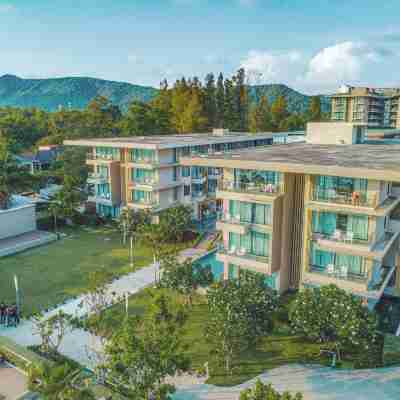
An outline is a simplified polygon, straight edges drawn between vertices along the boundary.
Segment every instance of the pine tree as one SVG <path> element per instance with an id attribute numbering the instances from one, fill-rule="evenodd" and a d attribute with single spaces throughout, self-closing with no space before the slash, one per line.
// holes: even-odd
<path id="1" fill-rule="evenodd" d="M 287 102 L 284 96 L 278 96 L 276 100 L 273 103 L 271 107 L 271 120 L 272 118 L 273 127 L 275 130 L 279 130 L 279 128 L 282 122 L 286 119 L 288 115 L 287 106 Z"/>
<path id="2" fill-rule="evenodd" d="M 320 121 L 322 116 L 321 107 L 321 101 L 320 96 L 313 96 L 311 100 L 310 106 L 309 109 L 310 120 L 313 121 Z"/>
<path id="3" fill-rule="evenodd" d="M 244 132 L 248 129 L 248 97 L 247 88 L 245 82 L 245 70 L 242 68 L 237 71 L 235 78 L 234 76 L 235 88 L 235 125 L 233 129 Z"/>
<path id="4" fill-rule="evenodd" d="M 271 118 L 270 108 L 268 102 L 267 96 L 261 96 L 259 102 L 255 104 L 253 104 L 249 114 L 249 130 L 252 132 L 264 132 L 269 131 L 273 129 Z"/>
<path id="5" fill-rule="evenodd" d="M 216 91 L 214 73 L 208 73 L 205 79 L 204 98 L 204 112 L 207 119 L 207 126 L 209 130 L 210 130 L 216 126 L 217 109 L 216 100 Z"/>
<path id="6" fill-rule="evenodd" d="M 235 112 L 235 88 L 231 79 L 225 79 L 224 84 L 225 89 L 224 114 L 224 127 L 230 130 L 235 129 L 237 116 Z"/>
<path id="7" fill-rule="evenodd" d="M 217 83 L 216 94 L 216 126 L 219 128 L 223 128 L 225 125 L 225 95 L 224 78 L 222 73 L 220 73 L 218 77 Z"/>

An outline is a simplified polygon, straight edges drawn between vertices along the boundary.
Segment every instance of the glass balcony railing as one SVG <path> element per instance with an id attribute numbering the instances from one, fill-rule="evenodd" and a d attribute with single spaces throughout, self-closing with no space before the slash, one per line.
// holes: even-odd
<path id="1" fill-rule="evenodd" d="M 218 189 L 223 191 L 227 191 L 247 193 L 259 193 L 273 195 L 277 194 L 282 193 L 282 184 L 278 183 L 249 182 L 245 182 L 241 181 L 242 182 L 233 181 L 224 179 L 219 181 L 218 185 Z"/>
<path id="2" fill-rule="evenodd" d="M 377 200 L 375 195 L 371 196 L 366 193 L 354 191 L 355 192 L 341 191 L 335 189 L 331 189 L 315 188 L 312 194 L 312 198 L 314 201 L 335 203 L 340 204 L 375 208 L 377 205 Z"/>
<path id="3" fill-rule="evenodd" d="M 112 161 L 120 161 L 120 157 L 116 155 L 108 154 L 103 154 L 87 153 L 86 155 L 86 159 L 89 160 L 93 160 Z"/>
<path id="4" fill-rule="evenodd" d="M 331 264 L 324 267 L 313 265 L 309 265 L 309 272 L 337 279 L 342 280 L 359 283 L 367 283 L 367 273 L 363 274 L 359 274 L 351 272 L 347 266 L 340 266 Z"/>
<path id="5" fill-rule="evenodd" d="M 142 185 L 148 185 L 150 186 L 155 185 L 159 183 L 158 179 L 156 178 L 146 177 L 148 178 L 134 178 L 134 179 L 129 181 L 129 186 Z"/>
<path id="6" fill-rule="evenodd" d="M 159 205 L 158 204 L 157 201 L 153 199 L 141 198 L 132 198 L 131 201 L 132 204 L 136 204 L 141 205 L 150 206 L 154 207 Z"/>
<path id="7" fill-rule="evenodd" d="M 218 251 L 219 253 L 237 257 L 249 260 L 252 260 L 263 263 L 269 263 L 271 258 L 267 255 L 257 255 L 247 251 L 246 250 L 245 248 L 237 248 L 233 246 L 226 248 L 221 242 L 218 247 Z"/>
<path id="8" fill-rule="evenodd" d="M 112 196 L 112 194 L 110 193 L 97 193 L 96 192 L 95 197 L 100 199 L 111 200 Z"/>
<path id="9" fill-rule="evenodd" d="M 352 231 L 344 231 L 337 229 L 332 233 L 312 232 L 312 236 L 314 240 L 326 240 L 341 243 L 345 243 L 365 245 L 369 244 L 369 239 L 362 239 Z"/>
<path id="10" fill-rule="evenodd" d="M 87 181 L 88 183 L 97 184 L 108 182 L 109 178 L 109 175 L 105 174 L 93 173 L 89 173 L 88 176 Z"/>

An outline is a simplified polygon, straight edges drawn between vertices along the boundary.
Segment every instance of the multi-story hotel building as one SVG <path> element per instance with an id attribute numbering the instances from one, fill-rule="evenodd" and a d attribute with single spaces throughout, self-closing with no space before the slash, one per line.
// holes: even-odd
<path id="1" fill-rule="evenodd" d="M 118 217 L 122 206 L 134 209 L 147 209 L 158 212 L 178 204 L 189 204 L 193 206 L 195 219 L 200 219 L 207 214 L 215 212 L 217 206 L 214 194 L 220 172 L 219 168 L 187 167 L 181 167 L 180 160 L 181 156 L 194 155 L 205 156 L 209 154 L 219 154 L 223 156 L 226 152 L 247 148 L 252 148 L 285 142 L 287 135 L 270 133 L 258 134 L 232 133 L 222 129 L 216 129 L 213 133 L 205 134 L 150 136 L 104 139 L 70 140 L 65 141 L 64 145 L 75 146 L 84 146 L 88 148 L 87 163 L 91 169 L 88 180 L 91 187 L 91 195 L 88 200 L 96 205 L 97 213 L 104 216 Z"/>
<path id="2" fill-rule="evenodd" d="M 223 172 L 215 196 L 223 202 L 223 212 L 216 226 L 223 232 L 223 241 L 216 257 L 224 263 L 224 278 L 237 275 L 241 269 L 263 272 L 268 278 L 270 285 L 280 292 L 303 286 L 317 286 L 332 283 L 364 298 L 373 306 L 387 288 L 400 288 L 399 251 L 399 230 L 389 217 L 400 202 L 400 146 L 357 144 L 363 142 L 366 127 L 345 123 L 310 123 L 307 128 L 306 143 L 296 143 L 230 153 L 224 156 L 214 155 L 181 159 L 182 165 L 220 168 Z"/>
<path id="3" fill-rule="evenodd" d="M 374 127 L 400 128 L 400 88 L 375 89 L 371 88 L 342 86 L 337 93 L 331 96 L 332 104 L 331 117 L 332 121 L 342 121 L 360 124 L 366 124 L 367 126 Z"/>

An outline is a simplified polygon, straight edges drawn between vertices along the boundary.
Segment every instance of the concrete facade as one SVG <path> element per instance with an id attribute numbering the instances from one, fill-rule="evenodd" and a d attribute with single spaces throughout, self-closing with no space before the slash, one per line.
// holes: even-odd
<path id="1" fill-rule="evenodd" d="M 28 233 L 36 230 L 36 223 L 35 204 L 23 197 L 19 196 L 14 196 L 13 198 L 11 208 L 4 210 L 0 210 L 0 240 Z"/>
<path id="2" fill-rule="evenodd" d="M 122 206 L 136 210 L 147 209 L 157 213 L 178 204 L 192 205 L 194 218 L 200 220 L 214 213 L 217 209 L 215 193 L 220 170 L 211 168 L 182 168 L 180 158 L 190 155 L 224 154 L 234 150 L 271 145 L 275 140 L 284 141 L 287 135 L 267 133 L 261 134 L 231 133 L 227 131 L 216 130 L 213 134 L 201 134 L 137 137 L 127 138 L 65 141 L 66 145 L 89 147 L 87 163 L 92 169 L 87 182 L 92 185 L 92 196 L 88 199 L 95 203 L 99 214 L 118 218 Z"/>
<path id="3" fill-rule="evenodd" d="M 226 157 L 186 158 L 182 160 L 182 165 L 215 166 L 224 169 L 216 196 L 224 201 L 224 211 L 217 226 L 223 233 L 224 240 L 217 257 L 224 262 L 226 279 L 244 268 L 264 273 L 271 280 L 271 285 L 280 292 L 304 286 L 316 286 L 332 283 L 365 299 L 368 304 L 375 304 L 387 289 L 400 289 L 400 276 L 399 253 L 400 231 L 390 220 L 391 213 L 400 203 L 398 184 L 400 180 L 400 146 L 393 146 L 358 144 L 359 135 L 354 133 L 357 127 L 341 123 L 309 124 L 307 131 L 307 143 L 282 145 L 253 151 L 236 152 Z M 253 222 L 254 215 L 259 220 L 260 205 L 268 206 L 268 221 L 260 225 Z M 268 232 L 268 236 L 261 236 L 253 232 Z"/>

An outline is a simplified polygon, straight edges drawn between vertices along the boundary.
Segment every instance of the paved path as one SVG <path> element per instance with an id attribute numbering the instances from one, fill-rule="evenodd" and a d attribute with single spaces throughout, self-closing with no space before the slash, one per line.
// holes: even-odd
<path id="1" fill-rule="evenodd" d="M 335 370 L 325 367 L 293 365 L 289 365 L 274 369 L 260 376 L 262 381 L 271 383 L 280 392 L 287 390 L 293 393 L 299 391 L 303 393 L 303 400 L 400 400 L 400 368 L 384 368 L 380 369 L 351 371 L 343 370 Z M 210 385 L 180 382 L 178 392 L 173 396 L 173 400 L 238 400 L 240 391 L 254 384 L 255 379 L 244 384 L 233 387 L 218 387 Z"/>
<path id="2" fill-rule="evenodd" d="M 67 333 L 60 347 L 60 352 L 80 363 L 88 367 L 93 367 L 93 361 L 89 358 L 87 349 L 93 347 L 98 348 L 100 345 L 100 340 L 93 335 L 81 329 L 75 329 Z M 158 271 L 158 265 L 151 265 L 126 275 L 111 283 L 108 288 L 110 302 L 113 297 L 112 293 L 120 297 L 126 293 L 133 294 L 154 283 L 156 274 Z M 8 337 L 17 343 L 24 346 L 36 345 L 40 343 L 40 337 L 33 334 L 33 323 L 29 320 L 23 320 L 17 328 L 7 327 L 0 326 L 0 335 Z M 83 317 L 89 312 L 84 305 L 84 295 L 80 297 L 56 308 L 50 311 L 45 315 L 50 317 L 59 311 L 78 317 Z"/>
<path id="3" fill-rule="evenodd" d="M 14 400 L 24 394 L 27 390 L 27 377 L 16 369 L 4 364 L 0 365 L 0 399 L 2 395 L 7 400 Z"/>

